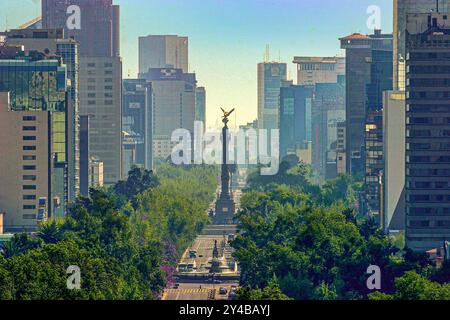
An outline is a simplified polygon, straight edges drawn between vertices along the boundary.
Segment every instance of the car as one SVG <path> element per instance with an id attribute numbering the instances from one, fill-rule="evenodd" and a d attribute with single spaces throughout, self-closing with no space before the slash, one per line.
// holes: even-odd
<path id="1" fill-rule="evenodd" d="M 173 287 L 173 289 L 178 289 L 180 285 L 179 283 L 175 283 Z"/>
<path id="2" fill-rule="evenodd" d="M 229 292 L 228 291 L 225 287 L 221 287 L 219 290 L 219 294 L 221 295 L 225 295 Z"/>

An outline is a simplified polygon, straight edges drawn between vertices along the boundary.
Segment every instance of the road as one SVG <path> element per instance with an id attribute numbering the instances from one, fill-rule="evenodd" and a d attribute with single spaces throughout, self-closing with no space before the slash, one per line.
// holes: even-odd
<path id="1" fill-rule="evenodd" d="M 198 236 L 192 245 L 185 252 L 179 262 L 179 266 L 176 276 L 178 278 L 176 287 L 168 288 L 163 293 L 162 300 L 194 300 L 198 301 L 207 300 L 227 300 L 231 299 L 230 294 L 232 288 L 237 288 L 239 284 L 239 271 L 237 265 L 232 256 L 232 249 L 229 245 L 228 241 L 231 235 L 236 235 L 238 232 L 236 225 L 209 225 L 203 230 L 202 234 Z M 216 241 L 219 255 L 220 272 L 213 274 L 210 273 L 211 264 L 213 259 L 213 252 Z M 240 192 L 235 192 L 235 200 L 238 206 L 241 194 Z M 220 288 L 226 288 L 227 294 L 220 294 Z M 196 251 L 196 257 L 190 257 L 190 251 Z"/>

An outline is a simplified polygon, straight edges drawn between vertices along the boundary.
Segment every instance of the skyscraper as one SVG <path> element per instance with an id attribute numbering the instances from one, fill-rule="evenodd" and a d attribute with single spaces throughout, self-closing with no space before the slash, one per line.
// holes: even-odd
<path id="1" fill-rule="evenodd" d="M 42 24 L 44 28 L 64 28 L 65 37 L 73 38 L 80 43 L 79 80 L 80 116 L 89 116 L 90 152 L 89 158 L 94 157 L 104 163 L 104 184 L 111 185 L 121 179 L 122 175 L 121 165 L 122 141 L 121 125 L 122 99 L 122 62 L 120 56 L 120 22 L 120 15 L 119 6 L 112 5 L 112 0 L 98 0 L 94 1 L 82 0 L 42 0 Z"/>
<path id="2" fill-rule="evenodd" d="M 6 32 L 5 42 L 10 45 L 17 45 L 24 46 L 26 51 L 33 51 L 47 52 L 50 54 L 60 56 L 67 69 L 67 75 L 70 82 L 69 88 L 73 115 L 70 118 L 74 121 L 68 125 L 68 138 L 74 147 L 68 150 L 68 155 L 69 159 L 68 164 L 69 186 L 69 199 L 73 202 L 80 191 L 80 173 L 79 132 L 79 45 L 75 40 L 64 38 L 62 29 L 19 29 Z"/>
<path id="3" fill-rule="evenodd" d="M 385 223 L 381 210 L 381 202 L 383 171 L 384 167 L 383 146 L 383 92 L 392 90 L 393 82 L 393 77 L 392 38 L 386 35 L 382 42 L 373 42 L 370 64 L 370 81 L 366 87 L 366 113 L 365 136 L 365 153 L 364 157 L 365 161 L 365 206 L 367 214 L 376 218 L 380 225 L 384 225 Z"/>
<path id="4" fill-rule="evenodd" d="M 181 129 L 187 129 L 193 137 L 194 133 L 196 88 L 196 79 L 195 74 L 184 74 L 182 69 L 157 68 L 155 69 L 149 69 L 147 73 L 141 74 L 141 78 L 151 82 L 152 94 L 152 108 L 153 112 L 152 117 L 153 149 L 153 153 L 154 159 L 161 159 L 165 160 L 172 154 L 172 149 L 176 143 L 171 142 L 171 137 L 174 130 Z"/>
<path id="5" fill-rule="evenodd" d="M 304 149 L 305 147 L 311 139 L 311 111 L 314 88 L 313 86 L 290 85 L 292 86 L 282 87 L 280 93 L 280 156 L 282 158 L 289 154 L 296 154 L 298 149 Z"/>
<path id="6" fill-rule="evenodd" d="M 392 35 L 384 35 L 377 29 L 373 35 L 365 35 L 356 33 L 346 37 L 340 38 L 341 44 L 341 48 L 346 50 L 346 148 L 347 172 L 360 177 L 364 176 L 365 158 L 365 130 L 367 110 L 367 86 L 371 81 L 371 62 L 373 58 L 373 53 L 377 50 L 385 50 L 384 47 L 392 47 Z"/>
<path id="7" fill-rule="evenodd" d="M 73 113 L 71 104 L 70 93 L 67 87 L 67 70 L 61 58 L 34 51 L 24 52 L 21 47 L 11 46 L 1 46 L 0 52 L 0 147 L 2 154 L 0 161 L 0 211 L 5 212 L 5 226 L 7 230 L 15 232 L 36 230 L 38 221 L 49 217 L 63 217 L 66 211 L 71 180 L 68 179 L 69 151 L 74 148 L 73 141 L 68 139 L 69 126 L 73 121 Z"/>
<path id="8" fill-rule="evenodd" d="M 143 79 L 127 79 L 123 81 L 123 103 L 122 126 L 122 130 L 127 136 L 128 140 L 133 139 L 136 143 L 136 150 L 135 161 L 131 165 L 137 165 L 149 170 L 153 170 L 152 149 L 152 101 L 151 83 Z M 129 169 L 122 169 L 126 172 Z"/>
<path id="9" fill-rule="evenodd" d="M 393 3 L 394 6 L 393 11 L 394 15 L 393 38 L 393 52 L 394 65 L 393 74 L 394 90 L 398 90 L 405 91 L 405 70 L 406 48 L 406 23 L 408 14 L 414 14 L 436 12 L 438 11 L 442 13 L 450 13 L 450 0 L 394 0 Z"/>
<path id="10" fill-rule="evenodd" d="M 150 35 L 139 38 L 139 72 L 140 74 L 148 72 L 148 69 L 153 68 L 167 68 L 182 69 L 184 73 L 189 73 L 188 48 L 188 38 L 175 35 Z"/>
<path id="11" fill-rule="evenodd" d="M 99 57 L 111 57 L 120 55 L 120 21 L 120 15 L 119 6 L 112 5 L 112 0 L 97 0 L 93 1 L 87 0 L 42 0 L 42 27 L 46 29 L 64 28 L 66 38 L 75 38 L 80 44 L 80 56 Z M 76 22 L 80 22 L 79 26 Z"/>
<path id="12" fill-rule="evenodd" d="M 450 26 L 447 14 L 434 14 L 412 14 L 407 16 L 406 53 L 406 205 L 406 240 L 408 247 L 415 250 L 424 251 L 441 246 L 444 241 L 450 239 L 450 137 L 450 107 L 449 103 L 450 93 L 449 81 L 450 69 L 448 62 L 450 55 Z"/>
<path id="13" fill-rule="evenodd" d="M 258 121 L 259 129 L 265 129 L 269 130 L 274 129 L 279 129 L 279 112 L 280 90 L 284 81 L 286 81 L 287 67 L 286 63 L 268 62 L 258 63 Z"/>

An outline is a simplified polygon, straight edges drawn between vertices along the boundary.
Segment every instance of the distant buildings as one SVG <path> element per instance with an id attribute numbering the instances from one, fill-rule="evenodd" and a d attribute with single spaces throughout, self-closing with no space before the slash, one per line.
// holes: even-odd
<path id="1" fill-rule="evenodd" d="M 36 230 L 38 221 L 51 217 L 64 217 L 73 180 L 68 177 L 69 164 L 74 160 L 69 155 L 71 150 L 75 149 L 73 139 L 68 139 L 74 121 L 68 84 L 67 69 L 60 57 L 50 56 L 34 51 L 27 52 L 16 46 L 1 46 L 0 51 L 0 147 L 2 154 L 0 161 L 0 186 L 0 211 L 5 213 L 5 230 L 12 232 L 31 231 Z M 16 79 L 28 79 L 19 83 Z"/>
<path id="2" fill-rule="evenodd" d="M 311 135 L 312 147 L 312 162 L 313 168 L 318 176 L 322 179 L 331 179 L 335 178 L 337 174 L 336 155 L 337 131 L 337 124 L 341 122 L 345 121 L 345 85 L 341 83 L 317 83 L 315 87 L 312 111 L 312 131 Z"/>
<path id="3" fill-rule="evenodd" d="M 280 157 L 282 158 L 290 154 L 296 154 L 298 149 L 304 149 L 305 147 L 311 139 L 311 112 L 314 87 L 308 86 L 291 85 L 286 87 L 281 87 L 280 102 Z"/>
<path id="4" fill-rule="evenodd" d="M 449 79 L 450 69 L 448 62 L 450 55 L 450 26 L 447 14 L 443 13 L 435 14 L 412 14 L 407 16 L 406 53 L 406 205 L 406 240 L 408 247 L 417 250 L 424 251 L 441 246 L 442 243 L 450 238 L 450 126 L 450 107 L 449 102 L 450 94 Z"/>
<path id="5" fill-rule="evenodd" d="M 123 101 L 122 124 L 122 130 L 128 140 L 133 139 L 136 143 L 136 150 L 135 159 L 130 165 L 137 165 L 148 170 L 153 170 L 152 141 L 152 94 L 151 83 L 143 79 L 128 79 L 123 81 Z M 126 165 L 126 167 L 122 171 L 128 173 L 130 166 Z M 129 157 L 123 155 L 124 159 Z M 124 150 L 127 149 L 124 145 Z"/>
<path id="6" fill-rule="evenodd" d="M 152 118 L 153 148 L 153 155 L 155 159 L 160 159 L 165 160 L 171 155 L 173 147 L 177 142 L 171 142 L 171 137 L 174 130 L 179 129 L 188 129 L 192 137 L 194 133 L 194 124 L 196 112 L 196 79 L 195 74 L 185 74 L 182 69 L 162 68 L 155 69 L 149 69 L 147 73 L 140 74 L 141 78 L 151 82 L 152 94 L 152 107 L 153 111 Z"/>
<path id="7" fill-rule="evenodd" d="M 147 73 L 149 69 L 162 68 L 182 69 L 184 73 L 189 73 L 188 48 L 188 38 L 175 35 L 151 35 L 139 38 L 139 74 Z"/>
<path id="8" fill-rule="evenodd" d="M 268 62 L 258 63 L 258 121 L 259 129 L 264 129 L 268 130 L 275 129 L 279 129 L 279 115 L 280 93 L 280 89 L 287 76 L 287 67 L 286 63 Z"/>
<path id="9" fill-rule="evenodd" d="M 293 63 L 297 65 L 297 85 L 314 85 L 318 83 L 336 83 L 339 81 L 339 77 L 345 77 L 345 57 L 294 57 Z"/>
<path id="10" fill-rule="evenodd" d="M 204 126 L 205 129 L 206 127 L 206 91 L 204 87 L 197 87 L 196 90 L 196 113 L 195 120 L 203 122 Z"/>
<path id="11" fill-rule="evenodd" d="M 68 89 L 70 93 L 70 108 L 68 111 L 72 113 L 71 118 L 73 120 L 68 127 L 68 138 L 74 147 L 68 150 L 68 156 L 70 160 L 68 163 L 69 189 L 69 200 L 73 202 L 80 191 L 80 155 L 79 124 L 79 46 L 77 42 L 72 39 L 66 39 L 64 38 L 62 29 L 17 29 L 6 32 L 5 44 L 12 45 L 24 46 L 26 51 L 38 51 L 61 57 L 63 62 L 67 68 L 67 76 L 70 81 L 70 85 Z"/>
<path id="12" fill-rule="evenodd" d="M 381 34 L 377 29 L 373 35 L 365 35 L 356 33 L 346 37 L 340 38 L 341 44 L 341 48 L 346 50 L 346 139 L 347 137 L 346 148 L 347 172 L 360 177 L 364 176 L 365 169 L 365 141 L 366 119 L 368 110 L 367 101 L 367 85 L 371 83 L 371 64 L 375 56 L 376 51 L 392 50 L 392 35 Z"/>
<path id="13" fill-rule="evenodd" d="M 120 13 L 119 6 L 112 4 L 112 0 L 85 1 L 81 0 L 42 0 L 42 27 L 47 28 L 63 28 L 66 37 L 75 39 L 80 44 L 79 79 L 80 115 L 89 116 L 89 130 L 90 138 L 89 157 L 98 157 L 104 164 L 104 177 L 106 186 L 115 183 L 122 178 L 121 162 L 122 142 L 121 125 L 122 113 L 122 62 L 120 56 Z M 68 19 L 74 13 L 68 8 L 73 5 L 80 7 L 80 26 L 68 24 Z"/>

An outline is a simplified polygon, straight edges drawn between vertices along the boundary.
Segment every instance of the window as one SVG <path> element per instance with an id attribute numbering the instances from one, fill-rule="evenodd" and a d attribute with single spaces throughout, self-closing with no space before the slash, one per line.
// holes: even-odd
<path id="1" fill-rule="evenodd" d="M 36 156 L 32 155 L 24 155 L 23 158 L 24 161 L 32 161 L 36 160 Z"/>
<path id="2" fill-rule="evenodd" d="M 89 93 L 88 96 L 88 98 L 95 98 L 96 96 L 96 94 L 94 93 Z"/>
<path id="3" fill-rule="evenodd" d="M 23 195 L 23 200 L 36 200 L 36 195 Z"/>
<path id="4" fill-rule="evenodd" d="M 36 170 L 36 166 L 32 165 L 25 165 L 24 167 L 23 165 L 23 170 L 28 171 Z"/>
<path id="5" fill-rule="evenodd" d="M 97 67 L 96 66 L 96 64 L 94 63 L 88 63 L 88 67 L 91 68 Z"/>
<path id="6" fill-rule="evenodd" d="M 24 205 L 23 208 L 25 210 L 35 210 L 36 208 L 36 206 L 34 205 Z"/>
<path id="7" fill-rule="evenodd" d="M 36 117 L 34 116 L 24 116 L 23 119 L 23 121 L 36 121 Z"/>
<path id="8" fill-rule="evenodd" d="M 26 141 L 36 141 L 36 136 L 23 136 L 23 140 Z"/>
<path id="9" fill-rule="evenodd" d="M 37 189 L 36 185 L 23 185 L 23 190 L 35 190 Z"/>
<path id="10" fill-rule="evenodd" d="M 37 176 L 35 175 L 24 175 L 23 178 L 24 181 L 35 181 L 37 180 Z"/>
<path id="11" fill-rule="evenodd" d="M 36 131 L 36 126 L 23 126 L 23 131 Z"/>
<path id="12" fill-rule="evenodd" d="M 34 151 L 36 150 L 36 146 L 24 146 L 23 149 L 25 151 Z"/>
<path id="13" fill-rule="evenodd" d="M 34 220 L 38 217 L 36 215 L 30 214 L 24 214 L 23 217 L 24 220 Z"/>

